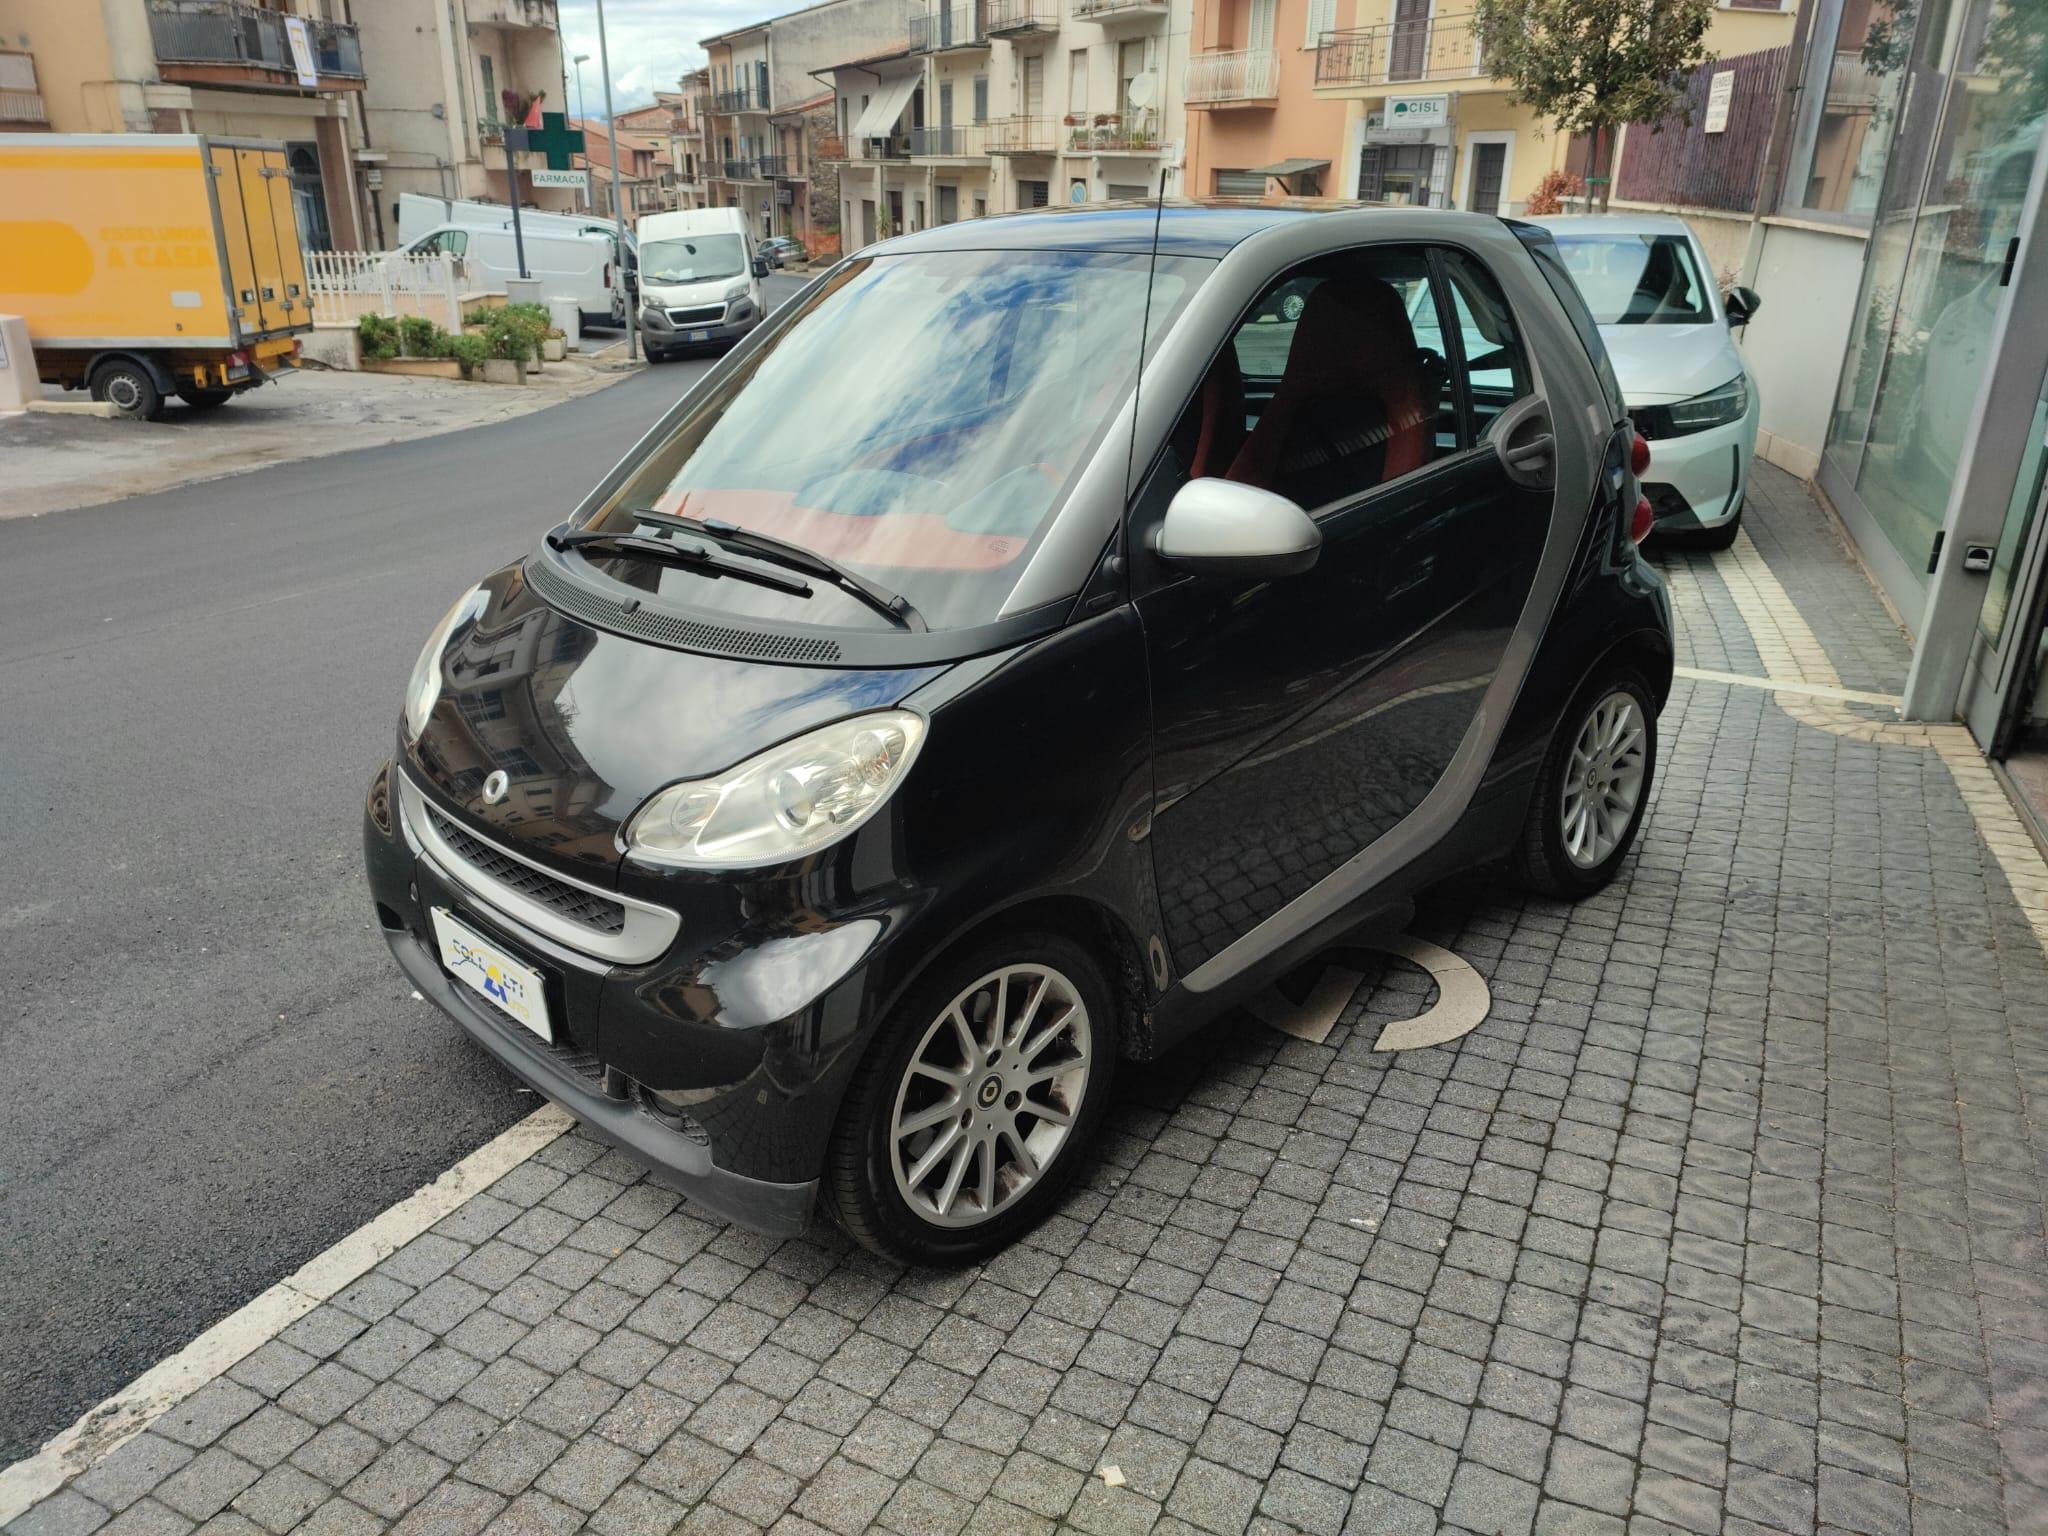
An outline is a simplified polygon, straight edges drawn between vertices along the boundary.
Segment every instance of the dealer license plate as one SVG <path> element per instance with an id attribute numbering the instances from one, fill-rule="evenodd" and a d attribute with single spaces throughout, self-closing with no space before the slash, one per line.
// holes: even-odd
<path id="1" fill-rule="evenodd" d="M 710 341 L 710 334 L 708 330 L 699 329 L 689 331 L 687 339 L 693 343 L 704 343 Z"/>
<path id="2" fill-rule="evenodd" d="M 552 1044 L 552 1029 L 539 972 L 515 959 L 451 915 L 447 909 L 434 907 L 431 914 L 442 961 L 451 975 L 496 1005 L 504 1013 Z"/>

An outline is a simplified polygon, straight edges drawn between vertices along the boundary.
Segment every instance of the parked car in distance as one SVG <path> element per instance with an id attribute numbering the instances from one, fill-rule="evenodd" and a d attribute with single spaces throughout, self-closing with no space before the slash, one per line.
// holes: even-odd
<path id="1" fill-rule="evenodd" d="M 1753 317 L 1762 300 L 1742 286 L 1717 295 L 1711 280 L 1712 268 L 1696 235 L 1682 219 L 1671 215 L 1623 213 L 1536 219 L 1553 234 L 1568 269 L 1594 314 L 1637 429 L 1653 447 L 1655 475 L 1646 485 L 1659 533 L 1694 533 L 1708 547 L 1726 548 L 1736 537 L 1760 419 L 1759 397 L 1733 333 Z"/>
<path id="2" fill-rule="evenodd" d="M 734 343 L 752 331 L 767 314 L 759 279 L 768 272 L 768 260 L 752 251 L 745 216 L 735 207 L 715 207 L 644 215 L 637 223 L 640 251 L 640 332 L 650 362 L 658 362 L 693 348 Z"/>
<path id="3" fill-rule="evenodd" d="M 802 264 L 807 258 L 807 252 L 799 242 L 785 236 L 771 236 L 761 241 L 755 250 L 757 254 L 767 259 L 773 268 L 780 269 L 792 264 Z"/>
<path id="4" fill-rule="evenodd" d="M 1546 231 L 1481 215 L 1417 209 L 1314 211 L 1211 203 L 1008 214 L 872 245 L 773 317 L 760 341 L 710 371 L 528 556 L 483 578 L 431 629 L 406 692 L 392 758 L 371 781 L 364 836 L 373 909 L 404 975 L 515 1073 L 716 1212 L 771 1233 L 801 1230 L 820 1201 L 859 1242 L 908 1262 L 964 1263 L 998 1249 L 1052 1210 L 1106 1110 L 1120 1062 L 1154 1059 L 1319 948 L 1454 871 L 1498 860 L 1535 891 L 1574 899 L 1605 887 L 1627 854 L 1649 801 L 1674 654 L 1666 589 L 1636 548 L 1649 526 L 1642 457 L 1593 325 Z M 1408 318 L 1418 295 L 1453 322 L 1425 349 Z"/>

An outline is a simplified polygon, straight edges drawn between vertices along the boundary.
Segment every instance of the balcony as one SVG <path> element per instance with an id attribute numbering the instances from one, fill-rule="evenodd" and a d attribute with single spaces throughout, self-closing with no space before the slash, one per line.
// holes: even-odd
<path id="1" fill-rule="evenodd" d="M 759 160 L 752 158 L 728 158 L 721 161 L 721 172 L 724 179 L 730 181 L 757 181 L 763 179 Z"/>
<path id="2" fill-rule="evenodd" d="M 1000 155 L 1052 154 L 1058 146 L 1061 130 L 1050 117 L 1014 117 L 995 121 L 986 125 L 988 153 Z"/>
<path id="3" fill-rule="evenodd" d="M 946 127 L 931 126 L 912 128 L 910 132 L 910 153 L 912 158 L 942 160 L 984 158 L 988 153 L 988 124 L 971 123 Z"/>
<path id="4" fill-rule="evenodd" d="M 924 53 L 987 46 L 987 34 L 980 19 L 980 7 L 972 3 L 964 5 L 933 5 L 909 17 L 909 47 L 912 52 Z"/>
<path id="5" fill-rule="evenodd" d="M 48 126 L 46 105 L 40 91 L 32 55 L 20 50 L 0 49 L 0 129 L 38 129 Z"/>
<path id="6" fill-rule="evenodd" d="M 1072 15 L 1077 20 L 1088 21 L 1111 27 L 1126 23 L 1138 23 L 1168 15 L 1167 0 L 1072 0 Z"/>
<path id="7" fill-rule="evenodd" d="M 717 113 L 729 115 L 739 113 L 767 113 L 770 109 L 766 94 L 753 85 L 714 93 L 712 100 L 712 110 Z"/>
<path id="8" fill-rule="evenodd" d="M 1188 108 L 1202 110 L 1270 106 L 1277 96 L 1278 68 L 1276 52 L 1266 48 L 1197 54 L 1188 61 L 1183 97 Z"/>
<path id="9" fill-rule="evenodd" d="M 850 162 L 907 161 L 911 155 L 911 134 L 906 131 L 900 131 L 885 138 L 854 138 L 848 142 Z"/>
<path id="10" fill-rule="evenodd" d="M 1157 154 L 1161 148 L 1157 114 L 1153 109 L 1134 110 L 1121 114 L 1096 114 L 1090 117 L 1070 116 L 1062 121 L 1065 150 L 1072 153 Z"/>
<path id="11" fill-rule="evenodd" d="M 988 37 L 1024 35 L 1037 32 L 1056 30 L 1058 25 L 1057 0 L 984 0 L 984 26 Z"/>
<path id="12" fill-rule="evenodd" d="M 558 8 L 557 0 L 467 0 L 466 17 L 471 26 L 495 26 L 517 29 L 559 31 Z"/>
<path id="13" fill-rule="evenodd" d="M 764 179 L 790 178 L 800 176 L 797 157 L 779 154 L 771 154 L 759 156 L 756 162 L 759 178 Z"/>
<path id="14" fill-rule="evenodd" d="M 1472 13 L 1454 13 L 1322 33 L 1317 46 L 1315 85 L 1320 89 L 1486 78 Z"/>
<path id="15" fill-rule="evenodd" d="M 285 14 L 232 0 L 151 0 L 148 15 L 155 54 L 165 80 L 189 84 L 264 84 L 297 90 L 297 69 L 288 38 Z M 364 76 L 358 32 L 353 25 L 306 19 L 306 29 L 320 90 L 361 89 Z"/>

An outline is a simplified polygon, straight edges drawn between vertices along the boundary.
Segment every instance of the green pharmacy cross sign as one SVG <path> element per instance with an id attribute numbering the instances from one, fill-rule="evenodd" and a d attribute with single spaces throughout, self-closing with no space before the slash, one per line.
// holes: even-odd
<path id="1" fill-rule="evenodd" d="M 572 155 L 586 150 L 585 135 L 580 129 L 569 129 L 564 113 L 543 113 L 541 128 L 508 128 L 504 136 L 506 149 L 544 153 L 549 170 L 565 170 L 572 168 Z"/>
<path id="2" fill-rule="evenodd" d="M 511 209 L 519 273 L 523 280 L 529 276 L 524 254 L 519 207 L 517 173 L 513 158 L 515 151 L 544 153 L 550 170 L 568 170 L 572 168 L 572 155 L 586 149 L 585 134 L 579 129 L 569 129 L 564 113 L 542 113 L 540 129 L 507 126 L 503 132 L 508 194 Z"/>

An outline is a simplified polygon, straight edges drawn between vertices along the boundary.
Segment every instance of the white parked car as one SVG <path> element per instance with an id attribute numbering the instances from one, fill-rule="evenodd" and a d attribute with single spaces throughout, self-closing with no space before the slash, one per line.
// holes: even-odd
<path id="1" fill-rule="evenodd" d="M 1532 219 L 1549 229 L 1599 328 L 1637 430 L 1651 445 L 1651 467 L 1642 489 L 1651 501 L 1657 532 L 1695 532 L 1711 547 L 1727 547 L 1735 538 L 1758 433 L 1759 397 L 1735 341 L 1734 329 L 1747 323 L 1761 302 L 1753 291 L 1739 286 L 1717 295 L 1704 249 L 1684 220 L 1670 215 L 1624 213 Z"/>

